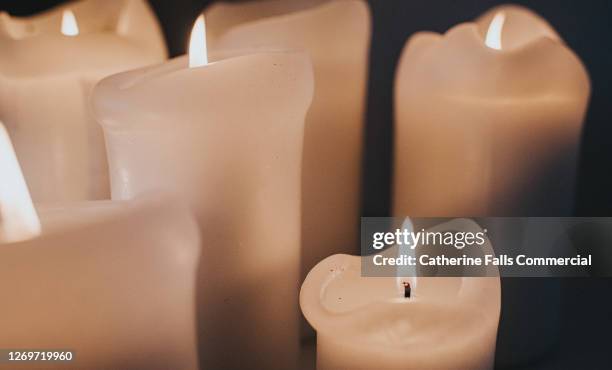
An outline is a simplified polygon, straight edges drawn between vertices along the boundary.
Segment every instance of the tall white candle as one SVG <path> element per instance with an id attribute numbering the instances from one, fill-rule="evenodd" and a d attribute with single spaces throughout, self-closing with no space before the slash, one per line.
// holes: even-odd
<path id="1" fill-rule="evenodd" d="M 86 0 L 68 4 L 28 18 L 12 18 L 6 13 L 0 13 L 0 120 L 3 120 L 12 139 L 34 201 L 68 201 L 91 199 L 105 199 L 109 197 L 108 172 L 102 132 L 88 113 L 89 92 L 95 83 L 103 77 L 124 70 L 162 61 L 166 55 L 164 40 L 155 16 L 145 0 Z"/>
<path id="2" fill-rule="evenodd" d="M 300 305 L 305 316 L 317 332 L 317 370 L 359 369 L 404 370 L 436 369 L 441 370 L 473 370 L 493 368 L 496 335 L 500 311 L 500 285 L 496 267 L 490 266 L 486 277 L 363 277 L 361 268 L 363 256 L 334 255 L 322 261 L 308 274 L 300 292 Z M 460 230 L 477 229 L 477 225 L 465 220 L 452 221 L 451 229 L 460 224 Z M 491 247 L 489 243 L 482 246 L 482 254 L 493 254 Z M 391 256 L 397 256 L 397 246 L 384 252 Z M 448 230 L 448 225 L 441 225 L 427 231 Z M 407 295 L 405 282 L 412 285 Z"/>
<path id="3" fill-rule="evenodd" d="M 488 12 L 476 22 L 458 25 L 443 35 L 425 32 L 414 35 L 407 44 L 398 66 L 395 90 L 396 129 L 395 156 L 394 213 L 398 215 L 427 216 L 560 216 L 571 214 L 579 139 L 590 90 L 589 78 L 581 62 L 544 20 L 526 9 L 514 6 L 505 6 Z M 491 26 L 495 14 L 504 16 Z"/>
<path id="4" fill-rule="evenodd" d="M 312 59 L 315 77 L 315 90 L 313 103 L 308 113 L 305 131 L 302 183 L 302 278 L 319 260 L 336 253 L 354 253 L 358 252 L 359 198 L 360 191 L 364 112 L 371 26 L 369 7 L 364 0 L 305 1 L 301 0 L 265 0 L 254 2 L 237 3 L 223 2 L 214 3 L 206 11 L 211 49 L 262 48 L 306 50 Z"/>
<path id="5" fill-rule="evenodd" d="M 590 92 L 589 77 L 582 63 L 544 19 L 524 8 L 516 6 L 502 6 L 491 10 L 474 22 L 458 25 L 443 35 L 426 32 L 414 35 L 406 46 L 398 66 L 395 90 L 396 133 L 395 150 L 394 215 L 401 216 L 566 216 L 572 212 L 580 135 Z M 512 365 L 533 359 L 549 350 L 558 337 L 560 292 L 558 281 L 547 279 L 526 280 L 513 278 L 502 281 L 504 303 L 498 353 L 499 364 Z M 506 231 L 520 242 L 522 228 L 496 231 L 497 235 Z"/>
<path id="6" fill-rule="evenodd" d="M 200 66 L 199 59 L 183 57 L 158 66 L 123 73 L 103 80 L 94 91 L 93 104 L 97 118 L 104 128 L 109 154 L 113 199 L 127 199 L 156 188 L 175 193 L 188 200 L 197 214 L 203 237 L 203 252 L 199 272 L 198 303 L 201 364 L 204 368 L 233 369 L 245 366 L 269 369 L 290 369 L 296 367 L 298 348 L 298 316 L 297 293 L 299 285 L 300 182 L 304 121 L 313 93 L 312 65 L 304 52 L 260 52 L 224 59 L 211 54 L 211 63 Z M 201 52 L 202 48 L 192 49 L 191 54 Z"/>

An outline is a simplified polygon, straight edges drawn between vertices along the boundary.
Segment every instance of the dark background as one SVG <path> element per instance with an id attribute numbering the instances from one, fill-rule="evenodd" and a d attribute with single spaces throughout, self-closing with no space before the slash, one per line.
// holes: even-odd
<path id="1" fill-rule="evenodd" d="M 388 216 L 390 207 L 393 141 L 392 95 L 395 66 L 406 39 L 414 32 L 425 30 L 443 32 L 459 22 L 471 20 L 491 7 L 505 2 L 492 0 L 369 0 L 373 16 L 373 34 L 371 52 L 364 174 L 363 216 Z M 533 0 L 513 2 L 527 6 L 544 16 L 585 63 L 592 82 L 592 97 L 583 134 L 575 212 L 576 216 L 612 216 L 612 0 Z M 608 279 L 565 279 L 562 308 L 564 315 L 559 349 L 524 369 L 612 369 L 612 293 L 612 285 Z M 161 20 L 168 43 L 170 54 L 174 56 L 184 53 L 189 33 L 197 15 L 211 0 L 149 0 Z M 63 2 L 59 0 L 0 0 L 0 9 L 15 15 L 28 15 Z"/>

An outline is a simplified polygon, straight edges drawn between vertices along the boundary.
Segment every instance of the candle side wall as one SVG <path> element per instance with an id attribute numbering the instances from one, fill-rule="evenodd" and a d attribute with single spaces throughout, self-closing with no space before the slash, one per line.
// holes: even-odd
<path id="1" fill-rule="evenodd" d="M 0 245 L 0 287 L 9 297 L 0 308 L 0 347 L 8 349 L 32 348 L 74 351 L 74 361 L 69 365 L 60 362 L 48 363 L 44 368 L 131 369 L 197 369 L 195 302 L 194 293 L 197 261 L 199 253 L 199 231 L 188 208 L 165 200 L 139 200 L 126 207 L 108 209 L 108 205 L 101 206 L 109 217 L 91 219 L 58 232 L 44 233 L 41 237 L 25 242 Z M 81 209 L 79 205 L 39 213 L 45 230 L 47 222 L 69 224 L 79 215 L 86 219 L 96 205 L 88 204 Z"/>
<path id="2" fill-rule="evenodd" d="M 298 316 L 297 295 L 299 272 L 299 199 L 304 117 L 311 101 L 313 88 L 312 65 L 304 53 L 259 53 L 215 62 L 204 67 L 167 69 L 165 66 L 131 72 L 104 80 L 97 88 L 93 99 L 96 115 L 104 128 L 108 147 L 113 198 L 125 199 L 153 190 L 161 190 L 178 194 L 188 200 L 196 213 L 203 236 L 198 282 L 199 345 L 202 366 L 218 369 L 240 368 L 246 363 L 255 368 L 280 369 L 295 368 L 298 357 Z"/>

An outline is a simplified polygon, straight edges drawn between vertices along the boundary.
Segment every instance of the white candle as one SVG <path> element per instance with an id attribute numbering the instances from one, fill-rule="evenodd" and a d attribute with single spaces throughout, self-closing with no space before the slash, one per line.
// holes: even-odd
<path id="1" fill-rule="evenodd" d="M 195 299 L 195 280 L 199 247 L 199 233 L 189 211 L 168 201 L 136 201 L 132 203 L 92 202 L 67 206 L 41 207 L 39 211 L 44 231 L 40 237 L 18 243 L 0 244 L 0 289 L 6 294 L 0 309 L 0 347 L 4 349 L 61 350 L 74 350 L 75 361 L 69 365 L 56 363 L 57 368 L 117 369 L 121 368 L 158 369 L 197 369 Z M 31 362 L 27 368 L 40 368 L 41 362 Z M 96 215 L 102 209 L 104 215 Z"/>
<path id="2" fill-rule="evenodd" d="M 200 65 L 201 58 L 191 58 L 191 69 L 185 56 L 158 66 L 123 73 L 101 81 L 94 91 L 93 102 L 96 117 L 104 128 L 108 147 L 113 199 L 126 199 L 156 189 L 179 194 L 194 207 L 202 232 L 203 254 L 199 270 L 198 304 L 201 363 L 203 367 L 217 369 L 249 367 L 271 369 L 295 369 L 298 350 L 298 314 L 297 295 L 299 274 L 300 182 L 304 119 L 312 98 L 313 88 L 312 66 L 307 55 L 301 52 L 261 52 L 222 60 L 211 54 L 212 64 Z M 204 45 L 200 45 L 190 54 L 202 52 Z"/>
<path id="3" fill-rule="evenodd" d="M 404 370 L 438 369 L 467 370 L 492 369 L 495 350 L 495 343 L 500 310 L 500 285 L 496 267 L 490 266 L 486 277 L 362 277 L 362 256 L 334 255 L 322 261 L 308 274 L 300 292 L 300 305 L 305 316 L 317 332 L 317 370 L 359 369 Z M 459 220 L 427 230 L 433 232 L 452 229 L 460 223 L 460 230 L 476 230 L 477 226 L 470 221 Z M 482 248 L 482 254 L 494 254 L 488 241 Z M 397 246 L 384 251 L 390 256 L 397 256 Z"/>
<path id="4" fill-rule="evenodd" d="M 19 351 L 71 351 L 72 363 L 52 362 L 19 362 L 19 367 L 29 369 L 39 368 L 136 369 L 194 369 L 198 367 L 195 330 L 195 280 L 199 246 L 199 232 L 191 212 L 174 200 L 153 198 L 127 202 L 92 202 L 39 208 L 44 231 L 39 235 L 40 225 L 24 184 L 4 131 L 0 126 L 0 231 L 0 289 L 4 295 L 0 311 L 0 349 Z"/>
<path id="5" fill-rule="evenodd" d="M 395 90 L 396 129 L 395 156 L 394 213 L 398 216 L 568 216 L 572 211 L 580 135 L 590 92 L 589 76 L 581 62 L 545 20 L 525 8 L 514 6 L 502 6 L 491 10 L 474 22 L 458 25 L 443 35 L 427 32 L 414 35 L 406 46 L 398 66 Z M 498 362 L 508 367 L 534 359 L 548 351 L 558 338 L 560 293 L 558 280 L 526 280 L 513 278 L 503 281 L 504 305 L 498 350 Z M 524 231 L 520 228 L 496 231 L 496 235 L 506 232 L 520 242 Z M 513 250 L 520 250 L 520 245 L 515 245 Z"/>
<path id="6" fill-rule="evenodd" d="M 105 199 L 109 197 L 109 180 L 102 132 L 88 114 L 89 93 L 94 84 L 103 77 L 124 70 L 162 61 L 166 55 L 163 36 L 154 14 L 145 0 L 86 0 L 59 7 L 28 18 L 14 18 L 5 13 L 0 13 L 0 119 L 3 120 L 12 139 L 34 201 L 68 201 L 92 199 Z"/>
<path id="7" fill-rule="evenodd" d="M 358 234 L 364 111 L 371 28 L 370 14 L 367 2 L 360 0 L 305 1 L 301 0 L 267 0 L 241 3 L 220 2 L 212 4 L 206 11 L 211 49 L 262 48 L 304 50 L 308 52 L 313 62 L 315 77 L 315 88 L 314 99 L 306 121 L 302 183 L 302 278 L 319 260 L 336 253 L 356 253 L 358 249 Z"/>
<path id="8" fill-rule="evenodd" d="M 426 32 L 414 35 L 404 49 L 397 71 L 395 103 L 396 117 L 394 214 L 418 216 L 559 216 L 571 214 L 579 139 L 590 91 L 589 78 L 581 62 L 544 20 L 526 9 L 514 6 L 504 6 L 487 13 L 476 22 L 458 25 L 443 35 Z"/>

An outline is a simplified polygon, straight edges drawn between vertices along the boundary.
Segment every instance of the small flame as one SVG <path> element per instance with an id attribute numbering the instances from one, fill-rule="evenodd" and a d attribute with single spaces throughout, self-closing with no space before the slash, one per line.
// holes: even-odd
<path id="1" fill-rule="evenodd" d="M 502 32 L 506 17 L 504 12 L 500 12 L 495 15 L 490 24 L 486 35 L 485 44 L 487 47 L 498 50 L 502 50 L 502 42 L 501 40 L 502 36 Z"/>
<path id="2" fill-rule="evenodd" d="M 40 234 L 41 230 L 40 222 L 34 207 L 26 184 L 9 137 L 4 127 L 0 122 L 0 176 L 2 179 L 0 182 L 0 242 L 14 242 L 32 238 Z"/>
<path id="3" fill-rule="evenodd" d="M 196 21 L 192 30 L 189 47 L 189 67 L 192 68 L 202 66 L 208 64 L 208 60 L 206 40 L 206 32 L 204 15 L 200 15 Z"/>
<path id="4" fill-rule="evenodd" d="M 77 22 L 74 13 L 70 10 L 67 9 L 63 11 L 61 30 L 62 34 L 68 36 L 76 36 L 79 34 L 79 30 Z"/>
<path id="5" fill-rule="evenodd" d="M 397 288 L 400 296 L 405 296 L 406 292 L 414 294 L 413 290 L 417 285 L 417 271 L 416 266 L 398 266 L 396 280 Z M 398 244 L 398 256 L 411 256 L 416 258 L 416 250 L 412 245 Z M 408 233 L 413 233 L 414 229 L 413 224 L 410 218 L 406 216 L 401 226 L 402 231 L 406 231 Z"/>

